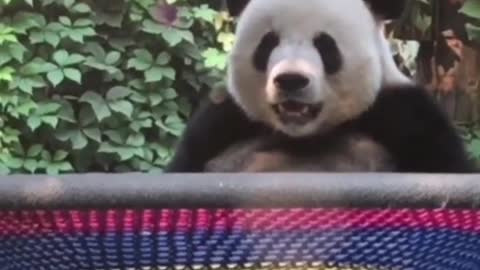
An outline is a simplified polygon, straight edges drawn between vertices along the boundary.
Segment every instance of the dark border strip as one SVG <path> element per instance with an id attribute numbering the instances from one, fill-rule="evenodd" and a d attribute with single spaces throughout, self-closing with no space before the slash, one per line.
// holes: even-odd
<path id="1" fill-rule="evenodd" d="M 24 175 L 0 177 L 0 210 L 37 209 L 100 209 L 123 208 L 270 208 L 328 207 L 385 208 L 480 208 L 480 175 L 423 175 L 401 174 L 225 174 L 86 174 L 84 175 L 65 175 L 57 177 Z"/>

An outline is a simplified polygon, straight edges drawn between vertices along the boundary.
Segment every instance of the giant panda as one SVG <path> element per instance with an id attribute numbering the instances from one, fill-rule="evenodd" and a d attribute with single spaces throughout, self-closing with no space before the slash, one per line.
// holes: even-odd
<path id="1" fill-rule="evenodd" d="M 395 64 L 383 32 L 384 22 L 400 16 L 406 0 L 294 0 L 227 0 L 232 15 L 239 15 L 235 43 L 229 59 L 227 87 L 228 97 L 222 102 L 207 101 L 191 118 L 166 172 L 274 172 L 297 171 L 341 172 L 390 172 L 461 173 L 474 171 L 461 139 L 446 115 L 425 90 L 403 75 Z"/>

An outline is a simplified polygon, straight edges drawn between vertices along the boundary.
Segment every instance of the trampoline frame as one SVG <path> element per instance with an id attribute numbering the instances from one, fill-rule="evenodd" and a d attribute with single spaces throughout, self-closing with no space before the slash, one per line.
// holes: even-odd
<path id="1" fill-rule="evenodd" d="M 152 174 L 130 173 L 128 174 L 94 174 L 51 176 L 37 175 L 16 175 L 0 177 L 0 210 L 45 209 L 74 209 L 145 208 L 153 207 L 158 208 L 182 209 L 215 208 L 307 208 L 311 207 L 384 208 L 480 209 L 480 175 L 474 174 L 354 174 L 318 174 L 312 173 L 276 174 Z"/>
<path id="2" fill-rule="evenodd" d="M 22 270 L 27 269 L 133 269 L 374 269 L 449 269 L 466 270 L 480 264 L 480 175 L 410 174 L 320 174 L 311 173 L 279 174 L 130 174 L 94 174 L 53 176 L 37 175 L 16 175 L 0 177 L 0 257 L 0 269 Z"/>

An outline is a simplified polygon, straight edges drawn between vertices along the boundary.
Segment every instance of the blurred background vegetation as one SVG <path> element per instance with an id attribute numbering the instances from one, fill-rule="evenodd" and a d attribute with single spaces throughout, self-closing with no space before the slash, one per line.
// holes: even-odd
<path id="1" fill-rule="evenodd" d="M 106 1 L 84 0 L 0 0 L 0 173 L 49 173 L 118 172 L 131 171 L 154 172 L 161 171 L 172 155 L 174 143 L 181 134 L 190 114 L 201 97 L 222 87 L 228 51 L 232 47 L 234 22 L 225 11 L 222 0 L 114 0 Z M 406 73 L 427 85 L 457 123 L 474 158 L 480 159 L 480 129 L 478 116 L 480 65 L 477 43 L 480 39 L 480 0 L 410 0 L 408 9 L 403 18 L 387 27 L 397 62 Z"/>

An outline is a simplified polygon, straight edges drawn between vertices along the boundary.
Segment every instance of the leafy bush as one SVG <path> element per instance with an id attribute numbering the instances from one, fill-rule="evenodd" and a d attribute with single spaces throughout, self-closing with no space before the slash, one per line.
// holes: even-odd
<path id="1" fill-rule="evenodd" d="M 193 104 L 199 94 L 216 86 L 223 78 L 227 50 L 231 47 L 233 39 L 231 20 L 224 12 L 218 12 L 220 5 L 211 1 L 170 0 L 166 3 L 153 0 L 115 0 L 105 1 L 83 0 L 0 0 L 0 173 L 40 173 L 91 172 L 152 171 L 161 170 L 171 156 L 173 144 L 182 131 Z"/>
<path id="2" fill-rule="evenodd" d="M 149 171 L 161 170 L 171 157 L 174 143 L 182 131 L 194 105 L 200 95 L 222 83 L 226 62 L 226 52 L 231 48 L 234 37 L 232 33 L 232 21 L 225 12 L 220 12 L 221 0 L 112 0 L 108 1 L 82 0 L 0 0 L 0 173 L 43 173 Z M 392 28 L 397 38 L 429 38 L 431 29 L 431 0 L 410 0 L 407 14 Z M 480 6 L 478 0 L 467 0 L 461 11 L 469 17 L 466 27 L 472 40 L 480 41 Z M 480 159 L 480 130 L 476 124 L 467 132 L 465 137 L 473 156 Z"/>

